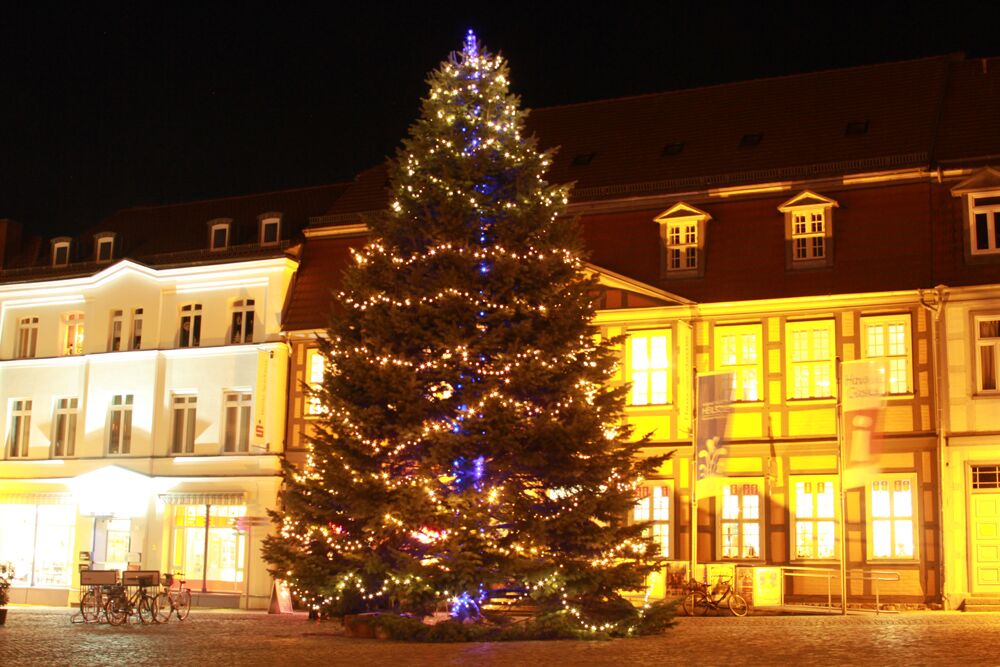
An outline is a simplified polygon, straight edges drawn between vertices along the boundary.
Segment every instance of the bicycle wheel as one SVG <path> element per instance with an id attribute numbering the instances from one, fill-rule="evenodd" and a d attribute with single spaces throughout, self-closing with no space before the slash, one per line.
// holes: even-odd
<path id="1" fill-rule="evenodd" d="M 165 592 L 160 592 L 154 597 L 152 602 L 154 618 L 155 622 L 160 623 L 165 623 L 169 620 L 172 610 L 170 596 Z"/>
<path id="2" fill-rule="evenodd" d="M 730 612 L 735 616 L 740 617 L 746 616 L 749 610 L 749 606 L 746 600 L 740 594 L 733 593 L 728 600 Z"/>
<path id="3" fill-rule="evenodd" d="M 189 589 L 182 589 L 178 594 L 176 598 L 176 611 L 178 619 L 183 621 L 187 618 L 190 612 L 191 604 L 191 594 Z"/>
<path id="4" fill-rule="evenodd" d="M 684 599 L 683 606 L 686 615 L 691 616 L 705 616 L 709 607 L 709 603 L 705 594 L 699 590 L 691 593 Z"/>
<path id="5" fill-rule="evenodd" d="M 127 597 L 122 593 L 117 595 L 112 595 L 108 600 L 105 606 L 105 614 L 110 624 L 118 626 L 122 625 L 126 623 L 130 614 L 130 605 Z"/>
<path id="6" fill-rule="evenodd" d="M 99 620 L 101 612 L 101 597 L 99 592 L 91 587 L 84 595 L 81 599 L 79 604 L 81 614 L 85 622 L 95 622 Z"/>
<path id="7" fill-rule="evenodd" d="M 137 605 L 137 611 L 139 619 L 143 624 L 151 624 L 156 622 L 154 609 L 155 601 L 154 597 L 143 594 L 141 595 Z"/>

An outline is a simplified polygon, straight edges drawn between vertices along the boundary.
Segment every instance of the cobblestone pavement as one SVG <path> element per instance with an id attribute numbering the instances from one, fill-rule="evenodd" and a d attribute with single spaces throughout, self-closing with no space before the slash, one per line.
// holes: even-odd
<path id="1" fill-rule="evenodd" d="M 351 665 L 355 667 L 382 665 L 473 665 L 477 666 L 546 665 L 705 665 L 1000 665 L 1000 614 L 944 612 L 921 612 L 892 616 L 774 616 L 679 618 L 677 625 L 662 636 L 598 642 L 534 642 L 433 645 L 352 639 L 341 636 L 339 624 L 309 622 L 303 615 L 271 616 L 260 614 L 194 610 L 186 622 L 172 621 L 165 625 L 115 627 L 71 623 L 72 610 L 28 607 L 11 607 L 6 626 L 0 628 L 0 667 L 64 665 L 224 665 Z"/>

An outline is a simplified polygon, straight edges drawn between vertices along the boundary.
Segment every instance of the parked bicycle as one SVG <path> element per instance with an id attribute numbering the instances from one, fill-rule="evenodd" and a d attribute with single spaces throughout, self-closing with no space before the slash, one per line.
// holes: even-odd
<path id="1" fill-rule="evenodd" d="M 90 623 L 100 621 L 106 605 L 110 597 L 112 590 L 117 584 L 112 585 L 91 585 L 83 596 L 81 597 L 79 605 L 81 615 L 84 621 Z"/>
<path id="2" fill-rule="evenodd" d="M 184 587 L 186 580 L 178 578 L 183 574 L 177 573 L 177 577 L 171 574 L 164 574 L 164 589 L 156 596 L 154 608 L 155 620 L 160 623 L 164 623 L 168 621 L 171 615 L 175 613 L 178 619 L 182 621 L 189 616 L 191 604 L 191 594 L 190 589 Z M 172 588 L 174 581 L 178 582 L 177 591 Z"/>
<path id="3" fill-rule="evenodd" d="M 742 617 L 747 615 L 749 611 L 749 606 L 746 600 L 732 589 L 731 579 L 724 579 L 720 578 L 715 586 L 709 589 L 708 584 L 692 580 L 689 587 L 689 592 L 682 604 L 685 613 L 690 616 L 705 616 L 710 609 L 717 610 L 721 608 L 726 608 L 735 616 Z"/>
<path id="4" fill-rule="evenodd" d="M 153 595 L 149 591 L 156 583 L 154 575 L 147 573 L 143 574 L 128 572 L 123 575 L 122 584 L 112 586 L 109 596 L 104 608 L 108 622 L 113 625 L 124 625 L 133 615 L 143 624 L 157 623 L 157 595 Z"/>

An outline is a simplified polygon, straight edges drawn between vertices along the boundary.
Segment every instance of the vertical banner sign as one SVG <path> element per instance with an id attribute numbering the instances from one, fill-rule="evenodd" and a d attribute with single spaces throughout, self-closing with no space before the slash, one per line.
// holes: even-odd
<path id="1" fill-rule="evenodd" d="M 876 462 L 877 454 L 878 430 L 885 403 L 885 392 L 887 380 L 887 370 L 884 360 L 860 360 L 842 362 L 843 450 L 844 489 L 864 486 L 867 478 L 878 471 Z"/>
<path id="2" fill-rule="evenodd" d="M 699 374 L 697 380 L 698 419 L 697 426 L 696 460 L 697 480 L 700 496 L 710 493 L 716 478 L 724 476 L 727 450 L 723 443 L 729 419 L 732 409 L 731 400 L 735 374 L 731 372 Z"/>

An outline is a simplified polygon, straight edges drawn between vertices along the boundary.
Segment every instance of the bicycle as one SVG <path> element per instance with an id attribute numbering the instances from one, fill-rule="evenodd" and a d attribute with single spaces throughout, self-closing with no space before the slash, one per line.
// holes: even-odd
<path id="1" fill-rule="evenodd" d="M 79 605 L 81 615 L 85 622 L 91 623 L 100 621 L 111 592 L 113 585 L 91 585 L 80 600 Z"/>
<path id="2" fill-rule="evenodd" d="M 735 616 L 740 617 L 746 616 L 749 611 L 749 605 L 743 597 L 734 591 L 729 579 L 720 578 L 716 585 L 710 591 L 707 584 L 692 579 L 689 586 L 690 591 L 682 603 L 685 613 L 690 616 L 705 616 L 709 609 L 718 610 L 724 606 Z"/>
<path id="3" fill-rule="evenodd" d="M 142 624 L 157 623 L 157 596 L 149 594 L 148 589 L 153 586 L 156 579 L 155 573 L 128 572 L 123 575 L 122 584 L 113 587 L 109 598 L 105 606 L 105 615 L 111 625 L 122 625 L 133 615 L 137 617 Z M 128 594 L 129 587 L 135 587 L 134 593 Z"/>
<path id="4" fill-rule="evenodd" d="M 155 622 L 162 623 L 169 621 L 171 614 L 176 613 L 178 620 L 183 621 L 189 616 L 191 605 L 191 593 L 189 589 L 183 587 L 187 580 L 177 578 L 179 589 L 175 592 L 172 587 L 175 577 L 171 574 L 164 574 L 164 589 L 156 596 L 154 610 Z M 176 575 L 182 576 L 181 572 Z"/>

